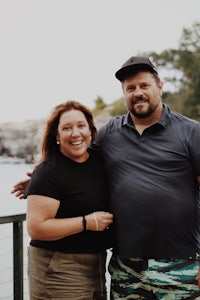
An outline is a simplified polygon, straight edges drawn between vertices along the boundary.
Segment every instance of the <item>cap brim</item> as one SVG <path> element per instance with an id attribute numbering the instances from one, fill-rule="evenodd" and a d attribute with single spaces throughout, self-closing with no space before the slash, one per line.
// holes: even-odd
<path id="1" fill-rule="evenodd" d="M 154 73 L 158 74 L 157 70 L 154 68 L 146 64 L 135 64 L 133 65 L 127 66 L 118 70 L 115 74 L 115 77 L 119 80 L 121 81 L 125 79 L 124 78 L 128 77 L 136 72 L 141 71 L 139 70 L 143 71 L 141 70 L 147 71 L 145 70 L 152 72 L 150 73 Z"/>

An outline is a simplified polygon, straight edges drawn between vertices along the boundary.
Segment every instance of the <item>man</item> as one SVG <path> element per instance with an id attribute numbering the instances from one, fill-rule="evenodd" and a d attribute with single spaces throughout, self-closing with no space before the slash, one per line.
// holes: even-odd
<path id="1" fill-rule="evenodd" d="M 101 152 L 110 184 L 111 202 L 111 208 L 114 214 L 116 242 L 109 266 L 111 277 L 111 299 L 149 299 L 175 300 L 186 299 L 200 299 L 200 280 L 198 276 L 198 262 L 200 235 L 199 209 L 200 205 L 199 191 L 200 179 L 200 123 L 171 111 L 167 105 L 163 104 L 161 99 L 163 85 L 153 64 L 147 57 L 131 57 L 116 73 L 116 78 L 121 82 L 126 104 L 129 112 L 125 115 L 113 118 L 99 130 L 97 138 L 92 147 Z M 19 182 L 13 190 L 19 198 L 23 191 L 23 182 Z"/>
<path id="2" fill-rule="evenodd" d="M 200 299 L 200 289 L 197 283 L 200 223 L 199 218 L 200 152 L 200 123 L 171 111 L 167 105 L 163 104 L 161 99 L 163 85 L 154 66 L 148 57 L 132 57 L 115 73 L 116 77 L 122 84 L 125 102 L 129 112 L 125 115 L 113 118 L 99 130 L 97 139 L 93 146 L 101 152 L 110 184 L 111 198 L 111 208 L 114 214 L 116 237 L 116 241 L 109 267 L 111 275 L 111 299 L 196 299 Z"/>

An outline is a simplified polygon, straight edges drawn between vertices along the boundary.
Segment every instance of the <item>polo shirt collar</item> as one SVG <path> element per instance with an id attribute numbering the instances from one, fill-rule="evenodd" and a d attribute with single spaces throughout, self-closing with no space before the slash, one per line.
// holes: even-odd
<path id="1" fill-rule="evenodd" d="M 162 127 L 166 127 L 166 126 L 169 121 L 171 116 L 171 112 L 169 107 L 165 104 L 163 104 L 163 109 L 164 107 L 163 113 L 160 119 L 156 124 L 158 124 L 162 126 Z M 122 125 L 124 126 L 127 125 L 133 127 L 131 126 L 135 126 L 134 125 L 131 118 L 130 113 L 129 111 L 124 117 Z"/>

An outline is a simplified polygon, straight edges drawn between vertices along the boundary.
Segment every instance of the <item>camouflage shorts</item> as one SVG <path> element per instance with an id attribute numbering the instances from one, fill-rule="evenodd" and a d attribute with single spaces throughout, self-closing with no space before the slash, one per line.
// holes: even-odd
<path id="1" fill-rule="evenodd" d="M 199 261 L 195 259 L 181 260 L 164 260 L 145 259 L 133 258 L 135 259 L 120 258 L 113 254 L 109 264 L 109 270 L 111 277 L 111 292 L 110 299 L 113 300 L 143 299 L 154 300 L 177 300 L 186 299 L 184 300 L 200 299 L 200 290 L 197 285 L 197 277 L 199 265 Z"/>

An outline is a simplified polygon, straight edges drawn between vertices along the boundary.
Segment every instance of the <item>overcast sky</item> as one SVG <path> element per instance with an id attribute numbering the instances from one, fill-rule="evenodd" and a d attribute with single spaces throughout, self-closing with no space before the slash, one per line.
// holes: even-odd
<path id="1" fill-rule="evenodd" d="M 120 83 L 115 79 L 114 74 L 129 57 L 150 51 L 160 52 L 170 48 L 178 48 L 183 28 L 192 28 L 193 23 L 200 20 L 200 0 L 194 0 L 50 0 L 0 0 L 0 104 L 0 122 L 22 121 L 32 119 L 46 118 L 54 106 L 69 99 L 78 100 L 92 108 L 97 97 L 101 96 L 106 103 L 110 103 L 122 96 Z"/>

